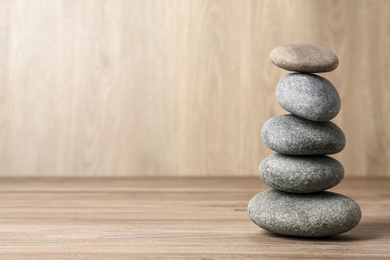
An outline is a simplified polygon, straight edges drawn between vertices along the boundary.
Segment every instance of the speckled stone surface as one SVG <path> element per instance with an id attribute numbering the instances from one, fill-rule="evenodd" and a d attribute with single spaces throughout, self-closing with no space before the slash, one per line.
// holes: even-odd
<path id="1" fill-rule="evenodd" d="M 338 153 L 345 147 L 346 142 L 344 134 L 338 126 L 331 122 L 314 122 L 289 114 L 274 117 L 268 120 L 263 126 L 261 132 L 262 138 L 266 146 L 272 150 L 282 154 L 293 155 L 322 155 Z"/>
<path id="2" fill-rule="evenodd" d="M 341 104 L 340 98 L 337 91 L 330 81 L 322 77 L 313 74 L 301 73 L 292 73 L 281 79 L 276 89 L 276 98 L 280 105 L 286 110 L 291 113 L 306 119 L 319 122 L 323 122 L 328 121 L 335 117 L 339 113 Z"/>
<path id="3" fill-rule="evenodd" d="M 333 187 L 339 183 L 344 177 L 344 169 L 341 163 L 335 159 L 327 156 L 291 156 L 279 154 L 273 154 L 263 160 L 259 167 L 259 174 L 261 179 L 269 186 L 278 190 L 295 193 L 304 193 L 319 192 Z"/>
<path id="4" fill-rule="evenodd" d="M 279 234 L 292 236 L 309 237 L 325 237 L 340 234 L 349 231 L 358 224 L 361 218 L 361 211 L 358 205 L 351 199 L 342 195 L 325 191 L 313 194 L 295 194 L 274 190 L 267 190 L 256 195 L 251 199 L 248 205 L 248 210 L 249 216 L 254 223 L 267 230 Z"/>
<path id="5" fill-rule="evenodd" d="M 337 68 L 339 62 L 337 56 L 327 48 L 318 45 L 306 44 L 289 44 L 285 45 L 282 45 L 276 48 L 271 52 L 270 57 L 271 61 L 277 66 L 286 70 L 301 72 L 313 73 L 326 72 L 331 71 Z"/>

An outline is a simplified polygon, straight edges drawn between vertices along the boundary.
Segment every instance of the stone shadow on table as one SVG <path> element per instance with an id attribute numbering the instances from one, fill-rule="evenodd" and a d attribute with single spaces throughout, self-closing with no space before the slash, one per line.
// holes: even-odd
<path id="1" fill-rule="evenodd" d="M 298 240 L 302 241 L 323 242 L 338 242 L 336 243 L 345 242 L 355 242 L 362 241 L 375 240 L 387 238 L 390 238 L 390 220 L 387 222 L 381 222 L 361 223 L 350 231 L 336 236 L 328 237 L 313 238 L 299 237 L 286 236 L 280 235 L 265 231 L 265 235 L 273 238 L 282 239 Z"/>

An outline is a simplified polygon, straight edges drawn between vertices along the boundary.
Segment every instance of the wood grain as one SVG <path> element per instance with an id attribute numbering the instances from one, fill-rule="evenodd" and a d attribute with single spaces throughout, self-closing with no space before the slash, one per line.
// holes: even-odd
<path id="1" fill-rule="evenodd" d="M 278 105 L 274 96 L 275 87 L 280 78 L 288 73 L 271 65 L 268 55 L 273 48 L 283 43 L 306 42 L 324 45 L 339 55 L 340 65 L 336 71 L 323 75 L 331 80 L 340 92 L 342 103 L 341 113 L 334 121 L 344 130 L 347 137 L 347 148 L 335 157 L 345 164 L 346 176 L 390 176 L 390 93 L 388 85 L 388 76 L 390 72 L 390 1 L 382 0 L 325 1 L 321 0 L 242 0 L 203 0 L 187 1 L 171 0 L 149 1 L 139 0 L 87 1 L 65 0 L 2 0 L 0 7 L 0 176 L 195 176 L 199 175 L 230 176 L 256 175 L 258 165 L 263 158 L 271 153 L 261 142 L 259 134 L 262 124 L 271 117 L 285 112 Z"/>
<path id="2" fill-rule="evenodd" d="M 247 216 L 246 207 L 249 200 L 253 195 L 268 188 L 257 178 L 240 177 L 168 178 L 155 178 L 1 178 L 0 183 L 0 234 L 0 259 L 165 259 L 355 259 L 388 259 L 390 255 L 390 202 L 389 179 L 365 178 L 348 179 L 332 190 L 354 198 L 360 205 L 363 213 L 362 221 L 357 227 L 349 232 L 332 238 L 322 239 L 306 239 L 292 238 L 274 235 L 257 227 Z"/>

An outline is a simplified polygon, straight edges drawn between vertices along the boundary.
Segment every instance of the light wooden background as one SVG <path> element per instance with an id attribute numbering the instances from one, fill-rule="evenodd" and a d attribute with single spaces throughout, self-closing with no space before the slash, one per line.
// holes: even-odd
<path id="1" fill-rule="evenodd" d="M 134 175 L 256 175 L 258 165 L 263 158 L 271 153 L 262 143 L 259 135 L 262 124 L 272 116 L 284 113 L 274 98 L 275 87 L 280 78 L 287 73 L 271 64 L 268 57 L 271 50 L 280 44 L 300 42 L 321 44 L 331 49 L 339 56 L 340 64 L 338 70 L 323 75 L 332 81 L 339 91 L 342 101 L 342 111 L 334 121 L 343 129 L 347 137 L 347 148 L 336 156 L 345 166 L 347 176 L 390 176 L 390 1 L 373 0 L 329 1 L 318 0 L 280 1 L 219 0 L 202 1 L 112 0 L 108 1 L 34 0 L 0 0 L 0 176 L 29 175 L 119 176 Z"/>

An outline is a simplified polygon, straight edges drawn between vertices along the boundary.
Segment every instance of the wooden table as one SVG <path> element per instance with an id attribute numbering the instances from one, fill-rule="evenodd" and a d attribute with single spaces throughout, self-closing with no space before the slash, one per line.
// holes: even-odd
<path id="1" fill-rule="evenodd" d="M 333 190 L 351 197 L 359 203 L 363 212 L 361 223 L 351 231 L 333 238 L 321 239 L 292 238 L 274 235 L 259 228 L 248 219 L 246 209 L 247 203 L 253 195 L 267 188 L 258 178 L 91 178 L 3 178 L 0 182 L 0 259 L 56 259 L 60 258 L 81 259 L 233 259 L 307 258 L 309 259 L 330 258 L 390 259 L 390 179 L 345 179 Z"/>

